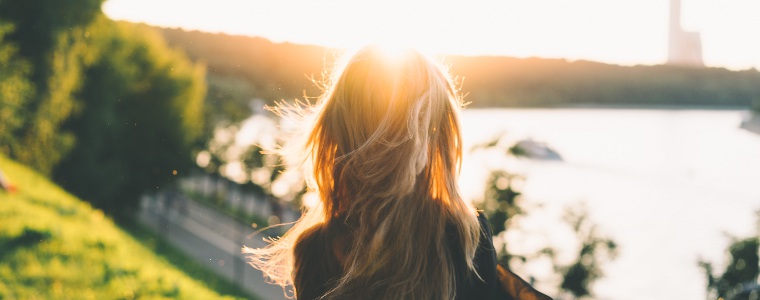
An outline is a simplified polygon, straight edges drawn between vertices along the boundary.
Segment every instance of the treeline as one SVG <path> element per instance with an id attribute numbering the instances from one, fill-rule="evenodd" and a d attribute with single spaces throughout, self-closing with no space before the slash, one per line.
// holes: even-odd
<path id="1" fill-rule="evenodd" d="M 173 47 L 183 49 L 191 59 L 205 63 L 212 77 L 227 79 L 243 79 L 248 84 L 253 96 L 269 102 L 282 99 L 302 98 L 305 91 L 307 96 L 318 96 L 320 91 L 313 83 L 312 79 L 320 80 L 324 67 L 330 67 L 336 58 L 337 52 L 323 47 L 285 43 L 275 43 L 263 38 L 217 34 L 195 31 L 185 31 L 180 29 L 156 28 L 161 31 L 168 44 Z M 210 83 L 214 86 L 220 83 Z"/>
<path id="2" fill-rule="evenodd" d="M 174 176 L 188 171 L 193 165 L 191 151 L 198 143 L 203 124 L 203 102 L 205 94 L 204 66 L 193 63 L 180 51 L 170 49 L 156 31 L 144 26 L 108 20 L 101 11 L 102 0 L 32 0 L 28 1 L 0 0 L 0 152 L 53 178 L 65 188 L 115 216 L 128 216 L 135 208 L 140 194 L 169 184 Z"/>
<path id="3" fill-rule="evenodd" d="M 462 79 L 462 89 L 471 105 L 477 107 L 544 107 L 590 105 L 642 105 L 738 107 L 749 107 L 754 102 L 760 105 L 760 72 L 754 69 L 736 72 L 721 68 L 697 68 L 662 65 L 628 67 L 585 61 L 570 62 L 556 59 L 448 56 L 444 61 L 451 66 L 452 73 Z M 320 77 L 323 66 L 331 67 L 337 52 L 320 47 L 271 42 L 266 39 L 170 29 L 160 29 L 169 44 L 184 49 L 191 58 L 208 63 L 209 73 L 242 78 L 252 86 L 257 97 L 271 101 L 282 99 L 302 98 L 304 94 L 317 97 L 320 91 L 311 82 L 310 76 Z"/>
<path id="4" fill-rule="evenodd" d="M 737 72 L 721 68 L 700 68 L 664 65 L 627 67 L 586 61 L 569 62 L 562 60 L 539 59 L 535 58 L 523 59 L 500 57 L 458 57 L 449 57 L 453 74 L 460 74 L 465 78 L 463 88 L 469 94 L 474 106 L 514 106 L 518 107 L 545 106 L 601 105 L 694 106 L 729 106 L 750 107 L 753 101 L 760 102 L 760 73 L 755 69 Z"/>

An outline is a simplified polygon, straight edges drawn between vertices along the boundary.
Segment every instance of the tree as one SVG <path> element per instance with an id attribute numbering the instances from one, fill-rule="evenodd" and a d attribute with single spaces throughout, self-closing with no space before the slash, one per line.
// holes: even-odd
<path id="1" fill-rule="evenodd" d="M 565 213 L 564 219 L 573 229 L 580 241 L 580 245 L 577 258 L 572 263 L 567 266 L 561 266 L 555 262 L 555 269 L 561 273 L 563 278 L 560 287 L 563 290 L 571 293 L 577 298 L 592 296 L 590 285 L 595 281 L 603 276 L 601 266 L 605 259 L 612 260 L 618 255 L 617 243 L 609 237 L 599 235 L 596 224 L 593 224 L 589 219 L 587 209 L 582 205 L 574 208 L 568 208 Z"/>
<path id="2" fill-rule="evenodd" d="M 707 288 L 708 294 L 712 294 L 716 298 L 731 299 L 736 293 L 738 288 L 745 284 L 756 283 L 760 272 L 760 260 L 758 256 L 758 252 L 760 244 L 758 237 L 751 237 L 742 239 L 732 238 L 733 240 L 728 250 L 730 257 L 730 261 L 723 274 L 715 275 L 712 263 L 700 259 L 698 263 L 705 273 L 707 280 Z"/>
<path id="3" fill-rule="evenodd" d="M 5 22 L 0 22 L 0 153 L 9 154 L 12 149 L 21 149 L 19 136 L 25 122 L 29 115 L 27 108 L 28 103 L 33 95 L 34 91 L 32 84 L 28 81 L 28 76 L 30 72 L 30 65 L 25 61 L 19 58 L 17 52 L 19 51 L 15 45 L 6 41 L 6 35 L 13 30 L 13 25 Z"/>
<path id="4" fill-rule="evenodd" d="M 566 209 L 564 220 L 573 230 L 580 245 L 577 256 L 570 264 L 565 265 L 556 260 L 557 250 L 551 245 L 547 245 L 541 250 L 536 253 L 511 253 L 505 242 L 497 252 L 497 260 L 508 268 L 514 260 L 523 262 L 544 256 L 550 258 L 554 270 L 561 278 L 559 289 L 570 293 L 577 298 L 592 296 L 591 284 L 603 276 L 602 266 L 606 261 L 614 259 L 617 255 L 617 244 L 612 238 L 600 235 L 597 224 L 591 222 L 585 205 L 580 205 L 576 207 Z M 522 197 L 517 183 L 526 179 L 520 174 L 514 174 L 502 169 L 491 170 L 489 178 L 486 182 L 484 198 L 479 204 L 489 219 L 493 235 L 504 237 L 505 232 L 517 229 L 517 224 L 513 221 L 518 217 L 528 215 L 532 208 L 527 206 Z M 509 146 L 504 142 L 505 138 L 501 135 L 492 140 L 473 147 L 472 151 L 481 151 L 481 154 L 495 154 L 502 157 L 506 155 L 516 156 L 520 154 L 515 151 L 515 145 Z"/>
<path id="5" fill-rule="evenodd" d="M 246 120 L 242 125 L 233 125 L 226 128 L 219 128 L 214 138 L 209 143 L 209 147 L 204 154 L 208 159 L 201 166 L 205 168 L 207 172 L 222 175 L 240 184 L 247 185 L 252 191 L 267 198 L 272 207 L 273 215 L 281 218 L 283 201 L 297 203 L 305 192 L 305 181 L 298 171 L 286 168 L 285 161 L 281 154 L 276 149 L 278 145 L 282 145 L 282 134 L 275 120 L 264 114 L 257 114 Z M 239 141 L 241 129 L 246 131 L 245 141 Z"/>
<path id="6" fill-rule="evenodd" d="M 81 85 L 83 68 L 97 56 L 97 49 L 90 47 L 90 25 L 97 16 L 102 15 L 100 8 L 102 0 L 28 0 L 24 1 L 0 0 L 0 18 L 15 26 L 15 30 L 7 35 L 7 41 L 17 45 L 19 57 L 31 64 L 29 79 L 34 91 L 29 101 L 25 101 L 19 111 L 23 112 L 25 116 L 13 133 L 13 141 L 19 141 L 9 144 L 4 150 L 11 157 L 38 170 L 44 174 L 49 174 L 54 166 L 73 148 L 75 137 L 71 131 L 61 130 L 61 125 L 76 110 L 78 103 L 74 95 Z M 4 106 L 9 105 L 4 97 Z"/>
<path id="7" fill-rule="evenodd" d="M 519 202 L 519 197 L 522 193 L 514 189 L 513 181 L 524 179 L 520 175 L 512 174 L 503 170 L 492 171 L 487 181 L 484 200 L 481 204 L 488 219 L 494 236 L 498 235 L 508 230 L 512 221 L 516 216 L 526 214 L 525 210 Z M 505 244 L 502 249 L 498 249 L 497 254 L 498 261 L 508 267 L 512 259 L 517 258 L 523 260 L 527 259 L 524 256 L 516 255 L 507 251 Z"/>
<path id="8" fill-rule="evenodd" d="M 104 54 L 100 57 L 86 70 L 85 82 L 79 95 L 83 102 L 81 112 L 65 123 L 65 128 L 77 134 L 78 140 L 73 152 L 55 168 L 54 178 L 67 189 L 118 217 L 128 217 L 137 207 L 139 196 L 148 191 L 155 190 L 172 183 L 174 176 L 187 173 L 193 165 L 191 149 L 203 127 L 204 67 L 192 64 L 180 52 L 169 49 L 163 42 L 160 36 L 146 27 L 125 23 L 116 23 L 104 18 L 98 21 L 103 34 L 97 40 Z"/>

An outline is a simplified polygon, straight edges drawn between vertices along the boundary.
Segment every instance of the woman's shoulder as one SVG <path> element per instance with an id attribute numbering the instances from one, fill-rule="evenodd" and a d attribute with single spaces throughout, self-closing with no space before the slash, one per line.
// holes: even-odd
<path id="1" fill-rule="evenodd" d="M 538 291 L 528 283 L 510 270 L 499 263 L 492 240 L 492 233 L 488 219 L 482 211 L 478 211 L 478 217 L 481 227 L 481 240 L 479 244 L 476 256 L 473 262 L 476 266 L 476 269 L 483 280 L 482 285 L 485 291 L 495 299 L 520 299 L 543 300 L 551 300 L 551 298 Z M 470 298 L 473 299 L 490 299 L 484 297 L 487 295 L 480 295 L 481 298 Z"/>
<path id="2" fill-rule="evenodd" d="M 453 254 L 457 271 L 457 295 L 456 299 L 499 299 L 500 294 L 496 266 L 496 259 L 495 250 L 491 238 L 491 230 L 486 216 L 482 211 L 478 211 L 476 216 L 480 225 L 480 232 L 479 241 L 473 261 L 475 272 L 473 272 L 467 268 L 462 250 L 457 247 L 455 243 L 452 244 Z M 456 232 L 449 236 L 456 238 Z"/>
<path id="3" fill-rule="evenodd" d="M 298 299 L 316 299 L 330 290 L 333 280 L 339 276 L 341 271 L 341 267 L 334 254 L 332 243 L 328 237 L 328 233 L 324 224 L 318 224 L 304 231 L 297 240 L 294 247 L 294 283 Z"/>
<path id="4" fill-rule="evenodd" d="M 481 229 L 481 235 L 487 235 L 490 239 L 492 232 L 486 214 L 482 211 L 477 211 L 477 218 L 479 222 Z"/>

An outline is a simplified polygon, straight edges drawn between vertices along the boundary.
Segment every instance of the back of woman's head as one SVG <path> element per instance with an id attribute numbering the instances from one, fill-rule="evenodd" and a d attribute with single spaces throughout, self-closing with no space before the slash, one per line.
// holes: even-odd
<path id="1" fill-rule="evenodd" d="M 307 178 L 319 195 L 319 204 L 309 210 L 289 232 L 266 248 L 245 250 L 253 254 L 251 262 L 277 284 L 292 284 L 291 271 L 294 276 L 297 290 L 308 285 L 298 272 L 305 272 L 303 260 L 309 255 L 320 253 L 339 264 L 340 274 L 335 274 L 324 293 L 325 298 L 347 298 L 361 293 L 363 299 L 451 299 L 455 294 L 455 275 L 453 251 L 463 254 L 466 266 L 470 269 L 477 244 L 479 226 L 470 206 L 460 198 L 456 181 L 462 150 L 458 116 L 461 100 L 446 71 L 438 64 L 414 50 L 399 51 L 391 55 L 379 46 L 369 46 L 356 53 L 332 78 L 315 108 L 303 147 L 304 160 L 310 169 Z M 446 235 L 447 225 L 458 239 L 451 244 Z M 326 243 L 332 251 L 318 252 Z"/>
<path id="2" fill-rule="evenodd" d="M 372 200 L 397 199 L 415 191 L 420 192 L 418 201 L 426 201 L 432 198 L 442 201 L 449 201 L 447 193 L 456 190 L 455 179 L 461 152 L 461 139 L 459 134 L 458 113 L 460 102 L 446 73 L 437 65 L 416 51 L 408 50 L 390 53 L 375 45 L 364 49 L 353 56 L 322 99 L 321 109 L 309 138 L 310 148 L 319 190 L 325 199 L 334 200 L 327 205 L 330 213 L 350 213 L 355 206 L 371 204 Z"/>

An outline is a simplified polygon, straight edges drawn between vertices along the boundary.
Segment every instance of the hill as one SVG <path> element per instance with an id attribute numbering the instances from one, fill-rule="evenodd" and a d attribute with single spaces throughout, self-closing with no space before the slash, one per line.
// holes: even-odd
<path id="1" fill-rule="evenodd" d="M 230 296 L 224 296 L 212 290 L 203 282 L 193 279 L 147 248 L 129 234 L 118 227 L 100 211 L 69 194 L 40 175 L 0 155 L 0 169 L 18 186 L 18 192 L 11 194 L 0 189 L 0 299 L 135 299 L 139 298 L 160 299 L 234 299 Z"/>
<path id="2" fill-rule="evenodd" d="M 721 68 L 701 68 L 664 65 L 648 66 L 622 66 L 586 61 L 532 58 L 447 56 L 443 60 L 451 66 L 451 72 L 462 80 L 462 93 L 469 95 L 465 99 L 477 107 L 547 107 L 589 105 L 622 106 L 698 106 L 748 108 L 754 103 L 760 106 L 760 74 L 757 70 L 733 71 Z M 319 89 L 315 87 L 310 78 L 320 79 L 323 67 L 332 65 L 337 52 L 323 47 L 285 43 L 275 43 L 263 38 L 227 35 L 177 29 L 158 28 L 170 46 L 181 49 L 193 60 L 206 62 L 210 76 L 243 79 L 249 83 L 254 97 L 270 101 L 319 95 Z"/>

